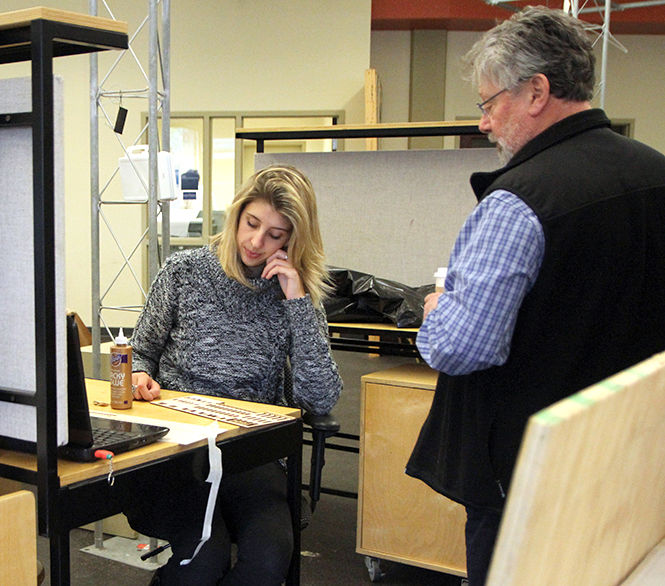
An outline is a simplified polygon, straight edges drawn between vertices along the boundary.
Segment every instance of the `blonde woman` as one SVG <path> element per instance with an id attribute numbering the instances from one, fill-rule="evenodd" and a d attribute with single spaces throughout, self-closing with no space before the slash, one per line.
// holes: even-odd
<path id="1" fill-rule="evenodd" d="M 328 345 L 326 320 L 321 303 L 327 291 L 325 265 L 314 192 L 309 180 L 293 167 L 271 166 L 255 173 L 235 197 L 223 230 L 208 247 L 171 254 L 153 283 L 133 334 L 135 399 L 152 400 L 159 397 L 161 388 L 276 404 L 290 403 L 318 414 L 328 413 L 340 395 L 342 384 Z M 189 565 L 179 566 L 179 561 L 190 557 L 200 536 L 208 489 L 181 470 L 174 470 L 145 487 L 135 488 L 127 517 L 140 532 L 170 540 L 174 556 L 156 575 L 155 584 L 280 584 L 284 579 L 291 558 L 292 538 L 285 476 L 278 462 L 222 480 L 211 537 Z M 231 567 L 230 540 L 238 544 L 238 561 Z M 287 362 L 293 375 L 292 384 L 284 385 Z M 135 497 L 139 490 L 145 490 L 144 496 Z"/>

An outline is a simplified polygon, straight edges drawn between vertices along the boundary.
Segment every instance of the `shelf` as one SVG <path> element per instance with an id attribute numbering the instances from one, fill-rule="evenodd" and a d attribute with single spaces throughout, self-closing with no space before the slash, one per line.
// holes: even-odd
<path id="1" fill-rule="evenodd" d="M 33 402 L 36 408 L 36 469 L 26 471 L 20 466 L 0 464 L 0 475 L 37 485 L 39 533 L 50 538 L 51 584 L 69 584 L 69 536 L 62 537 L 62 528 L 66 526 L 61 516 L 61 505 L 68 497 L 68 490 L 61 487 L 57 463 L 57 371 L 55 355 L 56 333 L 56 302 L 54 196 L 55 186 L 53 90 L 53 60 L 57 57 L 115 49 L 126 49 L 128 45 L 127 23 L 59 10 L 38 7 L 0 14 L 0 64 L 31 61 L 31 112 L 1 113 L 2 126 L 21 125 L 32 127 L 32 170 L 35 340 L 35 372 L 36 390 Z M 0 400 L 12 400 L 12 397 L 0 396 Z"/>
<path id="2" fill-rule="evenodd" d="M 257 140 L 257 152 L 263 152 L 264 140 L 343 138 L 364 138 L 446 136 L 473 135 L 481 133 L 478 128 L 479 120 L 464 121 L 443 121 L 354 125 L 338 125 L 319 127 L 267 128 L 258 129 L 237 128 L 235 138 Z"/>
<path id="3" fill-rule="evenodd" d="M 35 35 L 40 34 L 33 29 L 33 24 L 40 22 L 44 23 L 46 37 L 52 41 L 52 56 L 56 57 L 114 49 L 124 49 L 128 48 L 127 31 L 127 23 L 118 21 L 60 10 L 40 7 L 26 9 L 0 14 L 0 63 L 9 63 L 31 60 Z"/>
<path id="4" fill-rule="evenodd" d="M 375 323 L 331 322 L 327 325 L 329 329 L 331 349 L 335 350 L 408 357 L 421 358 L 415 343 L 418 328 L 398 328 L 394 325 L 386 323 Z"/>

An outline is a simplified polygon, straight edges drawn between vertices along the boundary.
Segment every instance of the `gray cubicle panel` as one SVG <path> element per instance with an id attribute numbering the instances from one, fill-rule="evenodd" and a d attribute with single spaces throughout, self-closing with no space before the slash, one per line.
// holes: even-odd
<path id="1" fill-rule="evenodd" d="M 32 125 L 10 125 L 0 127 L 0 288 L 0 330 L 4 339 L 0 347 L 0 386 L 19 394 L 34 394 L 36 387 L 34 279 Z M 58 387 L 58 443 L 67 441 L 67 413 L 65 331 L 64 210 L 63 101 L 62 80 L 56 77 L 54 81 L 54 142 L 56 281 L 55 301 L 56 305 L 56 351 Z M 36 424 L 35 407 L 2 401 L 0 405 L 0 435 L 28 441 L 36 441 Z M 0 114 L 32 112 L 31 78 L 0 79 Z"/>
<path id="2" fill-rule="evenodd" d="M 446 266 L 456 237 L 464 221 L 475 205 L 476 200 L 469 183 L 469 176 L 473 171 L 494 169 L 500 166 L 494 149 L 458 149 L 452 150 L 372 151 L 315 153 L 261 153 L 256 155 L 255 165 L 257 169 L 276 163 L 289 164 L 301 169 L 310 179 L 315 189 L 326 256 L 329 265 L 353 269 L 412 286 L 433 283 L 433 274 L 437 267 Z"/>

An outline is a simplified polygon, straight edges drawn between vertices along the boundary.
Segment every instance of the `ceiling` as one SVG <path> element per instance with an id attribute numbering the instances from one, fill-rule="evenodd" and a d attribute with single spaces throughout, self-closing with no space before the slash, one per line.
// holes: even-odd
<path id="1" fill-rule="evenodd" d="M 492 27 L 497 21 L 508 18 L 513 10 L 529 5 L 545 5 L 557 8 L 562 8 L 562 1 L 516 1 L 506 2 L 504 7 L 489 5 L 482 0 L 372 0 L 372 30 L 383 30 L 441 29 L 463 31 L 484 31 Z M 631 7 L 636 4 L 647 4 L 647 2 L 623 1 L 614 0 L 610 20 L 610 29 L 613 34 L 665 34 L 665 0 L 663 4 L 651 1 L 647 7 Z M 605 5 L 604 0 L 590 1 L 579 0 L 580 18 L 596 24 L 602 24 L 602 11 Z M 592 13 L 582 11 L 599 4 L 601 11 Z"/>

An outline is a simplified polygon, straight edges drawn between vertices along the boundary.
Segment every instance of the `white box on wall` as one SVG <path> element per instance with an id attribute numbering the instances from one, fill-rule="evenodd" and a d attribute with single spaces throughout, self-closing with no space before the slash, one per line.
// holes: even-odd
<path id="1" fill-rule="evenodd" d="M 119 158 L 119 170 L 121 181 L 123 197 L 124 201 L 141 202 L 148 202 L 149 170 L 149 147 L 145 145 L 136 145 L 127 148 L 127 156 Z M 171 201 L 176 199 L 178 195 L 176 181 L 176 175 L 173 168 L 170 152 L 162 151 L 158 153 L 158 201 Z"/>

